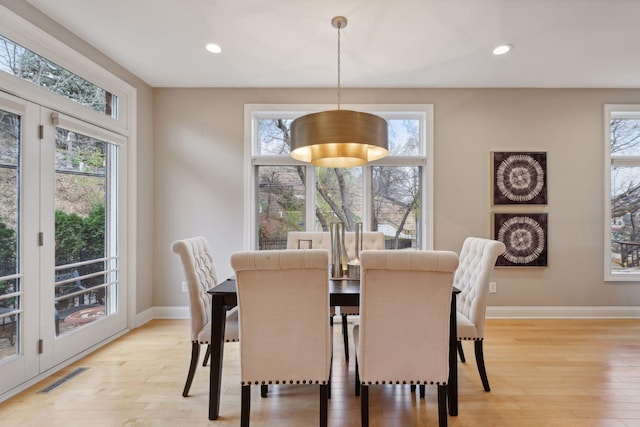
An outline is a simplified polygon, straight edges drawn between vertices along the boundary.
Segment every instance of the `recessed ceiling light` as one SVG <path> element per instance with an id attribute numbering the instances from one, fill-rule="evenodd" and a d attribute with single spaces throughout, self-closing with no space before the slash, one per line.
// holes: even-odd
<path id="1" fill-rule="evenodd" d="M 210 43 L 206 45 L 206 48 L 209 52 L 214 53 L 220 53 L 222 50 L 220 46 L 214 43 Z"/>
<path id="2" fill-rule="evenodd" d="M 493 53 L 495 55 L 502 55 L 507 53 L 511 50 L 513 46 L 509 44 L 503 44 L 494 48 Z"/>

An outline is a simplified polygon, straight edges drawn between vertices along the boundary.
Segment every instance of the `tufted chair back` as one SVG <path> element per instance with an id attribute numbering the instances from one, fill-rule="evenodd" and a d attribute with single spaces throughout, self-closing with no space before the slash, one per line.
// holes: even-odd
<path id="1" fill-rule="evenodd" d="M 191 316 L 191 341 L 198 341 L 198 336 L 200 333 L 210 321 L 211 305 L 211 298 L 207 291 L 219 283 L 218 282 L 213 257 L 206 238 L 202 237 L 196 237 L 188 239 L 175 241 L 172 245 L 172 251 L 180 257 L 188 290 L 190 314 Z"/>
<path id="2" fill-rule="evenodd" d="M 188 395 L 196 369 L 201 344 L 207 344 L 207 352 L 204 359 L 204 365 L 208 359 L 211 334 L 210 316 L 211 312 L 211 298 L 207 291 L 218 284 L 213 257 L 206 238 L 202 237 L 195 237 L 173 242 L 171 246 L 173 252 L 179 256 L 187 285 L 191 323 L 192 358 L 186 382 L 183 392 L 183 397 Z M 226 314 L 225 341 L 238 341 L 237 309 L 233 309 Z"/>
<path id="3" fill-rule="evenodd" d="M 331 261 L 331 237 L 329 232 L 289 232 L 287 240 L 287 249 L 298 249 L 298 240 L 311 240 L 312 248 L 321 248 L 329 250 L 329 258 Z M 362 232 L 362 246 L 361 250 L 381 250 L 385 248 L 385 235 L 381 232 Z M 359 311 L 359 307 L 340 306 L 340 311 L 342 322 L 342 326 L 345 360 L 349 361 L 349 346 L 347 316 L 352 315 L 358 315 Z M 347 249 L 347 254 L 348 260 L 354 259 L 355 253 L 355 232 L 347 232 L 345 235 L 345 245 Z M 335 315 L 335 307 L 331 307 L 330 316 Z"/>
<path id="4" fill-rule="evenodd" d="M 466 361 L 462 344 L 462 340 L 473 340 L 477 367 L 485 391 L 491 391 L 484 361 L 484 355 L 483 344 L 485 332 L 485 322 L 486 308 L 489 291 L 489 282 L 497 257 L 505 251 L 505 246 L 502 242 L 474 237 L 467 237 L 464 242 L 460 255 L 460 265 L 455 275 L 454 284 L 461 292 L 458 296 L 457 303 L 457 345 L 460 358 L 463 363 Z"/>
<path id="5" fill-rule="evenodd" d="M 505 245 L 498 241 L 474 237 L 467 237 L 464 242 L 460 254 L 460 265 L 456 271 L 453 284 L 461 291 L 457 298 L 457 309 L 469 322 L 458 322 L 458 339 L 482 339 L 484 336 L 486 307 L 489 293 L 489 282 L 498 256 L 505 251 Z"/>
<path id="6" fill-rule="evenodd" d="M 251 384 L 317 384 L 326 386 L 329 382 L 332 347 L 330 327 L 328 320 L 329 312 L 328 251 L 323 249 L 312 249 L 303 251 L 279 250 L 236 252 L 231 257 L 231 264 L 236 274 L 240 330 L 240 357 L 243 407 Z M 248 423 L 248 411 L 245 407 L 242 412 Z M 321 392 L 321 414 L 322 410 L 322 396 Z"/>
<path id="7" fill-rule="evenodd" d="M 360 325 L 354 326 L 354 340 L 356 344 L 357 379 L 365 396 L 365 388 L 372 384 L 439 384 L 439 409 L 446 408 L 446 386 L 449 375 L 450 314 L 453 276 L 458 264 L 458 258 L 455 253 L 447 251 L 389 251 L 371 250 L 362 252 L 361 263 Z M 446 421 L 446 409 L 444 415 Z"/>
<path id="8" fill-rule="evenodd" d="M 448 378 L 449 324 L 453 275 L 459 261 L 456 253 L 445 251 L 387 251 L 371 250 L 362 252 L 361 260 L 362 266 L 358 360 L 360 378 L 362 382 L 372 383 L 385 381 L 402 382 L 430 381 L 446 383 Z"/>
<path id="9" fill-rule="evenodd" d="M 298 240 L 312 240 L 312 249 L 325 249 L 329 250 L 331 260 L 331 238 L 329 232 L 289 232 L 287 238 L 287 249 L 298 249 Z M 385 240 L 383 232 L 362 232 L 362 238 L 363 246 L 362 250 L 377 249 L 384 249 L 385 245 Z M 345 232 L 345 245 L 347 249 L 348 260 L 354 258 L 355 254 L 355 232 Z"/>

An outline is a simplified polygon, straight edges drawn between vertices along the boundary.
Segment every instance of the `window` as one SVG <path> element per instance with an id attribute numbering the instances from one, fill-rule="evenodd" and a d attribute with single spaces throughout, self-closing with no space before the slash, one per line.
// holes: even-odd
<path id="1" fill-rule="evenodd" d="M 605 269 L 605 281 L 640 281 L 640 105 L 606 105 L 605 110 Z"/>
<path id="2" fill-rule="evenodd" d="M 370 106 L 344 107 L 350 109 L 374 113 L 386 118 L 389 126 L 389 155 L 385 158 L 361 167 L 349 168 L 330 168 L 316 167 L 290 159 L 289 130 L 292 122 L 296 117 L 312 112 L 331 108 L 330 106 L 248 105 L 246 109 L 246 156 L 250 165 L 246 188 L 247 202 L 253 213 L 246 221 L 249 248 L 268 249 L 285 248 L 288 231 L 328 231 L 331 222 L 344 222 L 348 231 L 355 231 L 355 224 L 361 222 L 365 230 L 382 231 L 386 235 L 386 248 L 432 248 L 431 218 L 427 218 L 432 199 L 431 182 L 432 105 Z"/>
<path id="3" fill-rule="evenodd" d="M 0 36 L 0 70 L 16 76 L 90 108 L 117 119 L 117 97 L 111 93 L 45 58 L 1 35 Z"/>

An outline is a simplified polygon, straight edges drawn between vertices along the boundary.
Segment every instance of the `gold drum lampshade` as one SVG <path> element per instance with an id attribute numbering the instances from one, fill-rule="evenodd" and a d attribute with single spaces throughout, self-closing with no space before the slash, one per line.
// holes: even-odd
<path id="1" fill-rule="evenodd" d="M 388 153 L 388 132 L 386 119 L 369 113 L 346 110 L 328 110 L 299 117 L 292 122 L 290 132 L 291 157 L 295 159 L 323 167 L 349 167 L 360 166 L 372 161 L 385 157 Z"/>
<path id="2" fill-rule="evenodd" d="M 299 117 L 292 122 L 290 130 L 290 143 L 291 149 L 290 156 L 294 159 L 312 164 L 316 166 L 337 168 L 361 166 L 369 162 L 385 157 L 388 153 L 388 126 L 386 120 L 379 116 L 367 113 L 340 109 L 341 91 L 340 32 L 347 24 L 347 19 L 342 16 L 336 16 L 331 21 L 332 26 L 338 29 L 338 85 L 338 102 L 337 109 L 314 113 Z"/>

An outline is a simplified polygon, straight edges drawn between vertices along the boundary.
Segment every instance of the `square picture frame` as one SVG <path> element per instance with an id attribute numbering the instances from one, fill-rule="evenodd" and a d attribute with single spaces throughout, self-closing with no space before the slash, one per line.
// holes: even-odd
<path id="1" fill-rule="evenodd" d="M 534 151 L 493 151 L 492 156 L 492 205 L 547 205 L 547 153 Z"/>
<path id="2" fill-rule="evenodd" d="M 546 267 L 548 263 L 548 213 L 494 213 L 494 239 L 500 241 L 505 244 L 506 248 L 505 252 L 499 256 L 496 262 L 496 266 L 507 267 Z"/>

